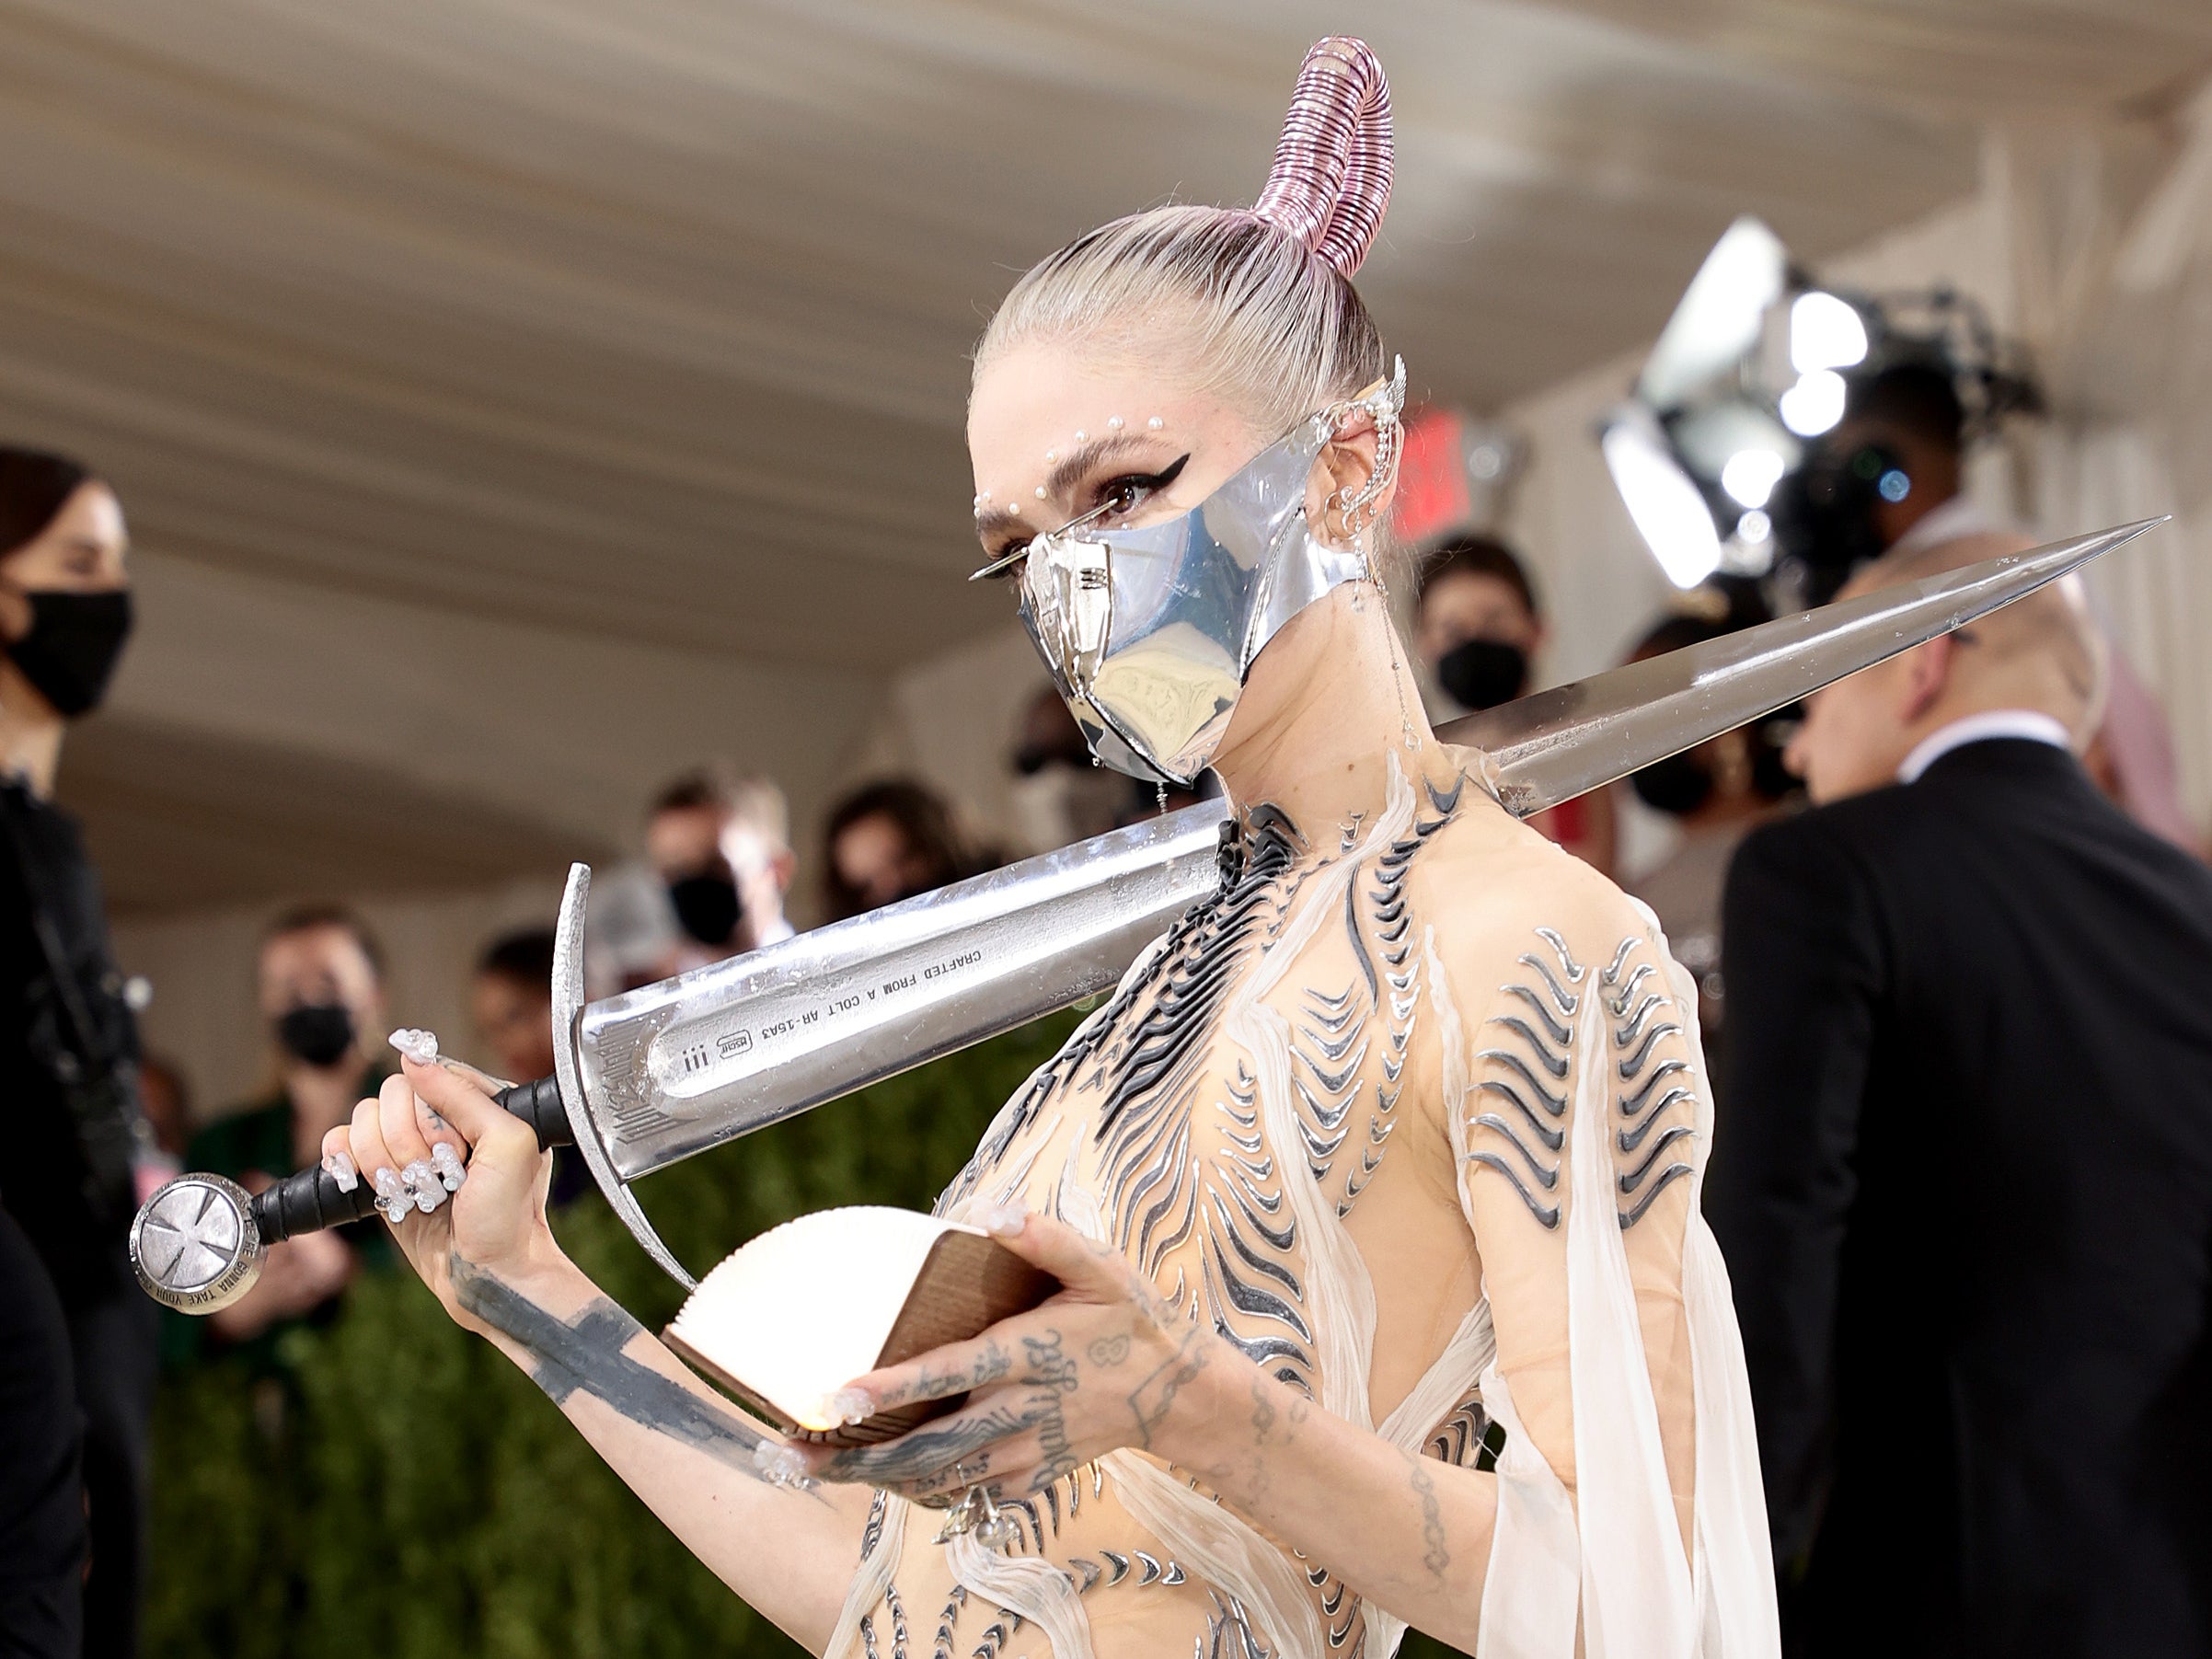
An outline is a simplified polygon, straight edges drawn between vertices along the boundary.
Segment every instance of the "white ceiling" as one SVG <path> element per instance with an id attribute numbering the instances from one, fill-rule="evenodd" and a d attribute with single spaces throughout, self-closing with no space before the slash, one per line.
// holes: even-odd
<path id="1" fill-rule="evenodd" d="M 2212 6 L 2200 0 L 1670 0 L 1078 3 L 630 0 L 0 0 L 0 431 L 82 451 L 120 485 L 142 548 L 224 572 L 828 674 L 879 677 L 1002 622 L 1002 596 L 964 586 L 969 481 L 961 440 L 966 349 L 1015 271 L 1110 214 L 1169 198 L 1245 202 L 1260 186 L 1302 49 L 1323 32 L 1365 32 L 1392 75 L 1399 128 L 1399 191 L 1363 287 L 1427 396 L 1486 409 L 1648 338 L 1721 226 L 1749 210 L 1816 259 L 1968 191 L 1982 123 L 1996 115 L 2050 121 L 2156 108 L 2212 68 Z"/>

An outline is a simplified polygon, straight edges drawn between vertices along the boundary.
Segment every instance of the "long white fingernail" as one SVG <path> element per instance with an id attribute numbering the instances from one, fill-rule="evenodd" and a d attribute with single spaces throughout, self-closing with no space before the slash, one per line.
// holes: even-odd
<path id="1" fill-rule="evenodd" d="M 875 1404 L 871 1397 L 863 1389 L 847 1386 L 824 1397 L 817 1409 L 820 1420 L 841 1425 L 863 1423 L 875 1412 Z"/>
<path id="2" fill-rule="evenodd" d="M 997 1205 L 986 1211 L 982 1217 L 982 1226 L 985 1231 L 995 1236 L 1005 1238 L 1018 1236 L 1023 1229 L 1029 1214 L 1025 1206 L 1018 1203 Z"/>
<path id="3" fill-rule="evenodd" d="M 396 1227 L 412 1209 L 412 1202 L 397 1170 L 383 1166 L 373 1172 L 372 1182 L 378 1195 L 377 1207 Z"/>
<path id="4" fill-rule="evenodd" d="M 399 1028 L 391 1032 L 387 1040 L 391 1047 L 407 1058 L 424 1066 L 435 1064 L 439 1057 L 439 1042 L 434 1032 L 425 1029 Z"/>
<path id="5" fill-rule="evenodd" d="M 449 1143 L 440 1142 L 433 1144 L 432 1150 L 432 1162 L 447 1192 L 458 1192 L 466 1178 L 466 1169 L 455 1149 Z"/>
<path id="6" fill-rule="evenodd" d="M 340 1192 L 350 1193 L 359 1186 L 359 1178 L 356 1166 L 348 1153 L 339 1152 L 326 1156 L 322 1162 L 322 1169 L 330 1175 Z"/>

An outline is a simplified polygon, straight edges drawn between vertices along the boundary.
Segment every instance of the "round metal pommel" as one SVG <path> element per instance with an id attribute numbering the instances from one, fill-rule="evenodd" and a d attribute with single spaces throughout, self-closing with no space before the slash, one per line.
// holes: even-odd
<path id="1" fill-rule="evenodd" d="M 265 1247 L 246 1191 L 231 1180 L 210 1174 L 187 1174 L 166 1184 L 152 1196 L 135 1216 L 129 1234 L 129 1254 L 139 1282 L 149 1296 L 167 1306 L 191 1314 L 210 1314 L 236 1301 L 254 1285 L 264 1263 Z"/>

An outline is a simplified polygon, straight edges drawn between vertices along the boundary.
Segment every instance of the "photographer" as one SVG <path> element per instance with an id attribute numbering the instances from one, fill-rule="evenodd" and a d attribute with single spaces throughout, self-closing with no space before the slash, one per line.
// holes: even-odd
<path id="1" fill-rule="evenodd" d="M 66 723 L 100 702 L 132 625 L 123 518 L 114 492 L 75 462 L 42 452 L 0 447 L 0 1109 L 8 1120 L 11 1157 L 0 1169 L 0 1652 L 121 1656 L 134 1653 L 142 1573 L 146 1445 L 156 1345 L 154 1308 L 132 1285 L 125 1242 L 144 1137 L 136 1095 L 137 1033 L 109 946 L 103 897 L 75 824 L 51 799 Z M 90 1571 L 78 1584 L 88 1538 Z"/>

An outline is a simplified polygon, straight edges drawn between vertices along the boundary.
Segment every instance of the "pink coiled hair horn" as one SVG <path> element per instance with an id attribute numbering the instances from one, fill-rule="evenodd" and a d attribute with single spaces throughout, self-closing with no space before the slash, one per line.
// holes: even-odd
<path id="1" fill-rule="evenodd" d="M 1293 236 L 1347 278 L 1359 269 L 1376 239 L 1390 195 L 1394 153 L 1388 83 L 1381 63 L 1365 41 L 1335 36 L 1317 42 L 1306 56 L 1281 134 L 1268 182 L 1253 213 Z"/>

